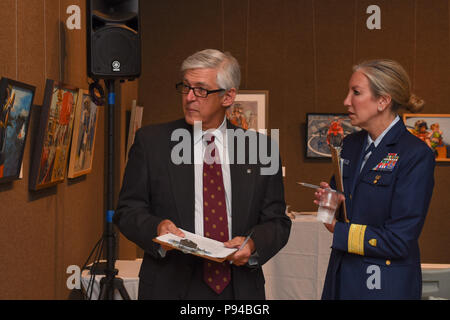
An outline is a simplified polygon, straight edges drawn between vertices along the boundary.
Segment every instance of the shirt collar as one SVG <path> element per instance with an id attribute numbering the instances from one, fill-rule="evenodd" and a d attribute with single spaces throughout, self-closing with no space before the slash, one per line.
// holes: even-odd
<path id="1" fill-rule="evenodd" d="M 374 142 L 368 133 L 367 138 L 367 146 L 371 146 L 369 145 L 373 142 L 375 147 L 377 147 L 382 140 L 383 138 L 389 131 L 400 119 L 401 118 L 397 115 L 396 117 L 391 123 L 383 132 L 383 133 L 378 136 Z"/>
<path id="2" fill-rule="evenodd" d="M 205 131 L 203 130 L 197 130 L 199 131 L 194 130 L 194 144 L 196 144 L 201 141 L 204 135 L 204 134 L 209 133 L 214 135 L 215 137 L 215 142 L 220 143 L 218 144 L 223 144 L 225 133 L 226 135 L 226 128 L 227 130 L 226 121 L 226 116 L 224 116 L 224 120 L 223 121 L 219 127 L 215 129 L 209 129 Z"/>

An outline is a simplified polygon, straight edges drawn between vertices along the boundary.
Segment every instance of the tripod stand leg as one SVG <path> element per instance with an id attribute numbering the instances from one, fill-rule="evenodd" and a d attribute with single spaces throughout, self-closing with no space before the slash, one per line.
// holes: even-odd
<path id="1" fill-rule="evenodd" d="M 113 277 L 104 276 L 100 281 L 100 289 L 99 293 L 98 300 L 114 300 L 114 293 L 116 288 L 115 283 L 115 279 L 116 279 L 113 275 Z"/>
<path id="2" fill-rule="evenodd" d="M 103 277 L 100 281 L 100 287 L 99 291 L 98 300 L 105 300 L 107 290 L 106 285 L 106 277 Z"/>
<path id="3" fill-rule="evenodd" d="M 123 282 L 123 279 L 117 278 L 115 278 L 115 286 L 113 287 L 117 288 L 123 300 L 131 300 L 127 292 Z"/>
<path id="4" fill-rule="evenodd" d="M 124 285 L 123 280 L 123 279 L 115 277 L 113 279 L 107 280 L 107 277 L 103 277 L 100 282 L 100 290 L 98 300 L 114 300 L 114 294 L 116 289 L 118 290 L 123 300 L 131 300 L 131 299 Z M 108 297 L 108 293 L 110 293 L 110 296 Z"/>

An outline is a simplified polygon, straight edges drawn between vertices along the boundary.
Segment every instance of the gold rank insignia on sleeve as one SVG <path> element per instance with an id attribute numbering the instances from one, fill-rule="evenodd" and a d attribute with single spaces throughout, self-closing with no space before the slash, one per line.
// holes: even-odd
<path id="1" fill-rule="evenodd" d="M 367 226 L 365 225 L 351 224 L 350 227 L 348 237 L 348 252 L 360 255 L 364 255 L 364 241 L 365 233 Z"/>
<path id="2" fill-rule="evenodd" d="M 371 239 L 368 241 L 369 243 L 372 247 L 376 247 L 377 245 L 377 240 L 375 239 Z"/>

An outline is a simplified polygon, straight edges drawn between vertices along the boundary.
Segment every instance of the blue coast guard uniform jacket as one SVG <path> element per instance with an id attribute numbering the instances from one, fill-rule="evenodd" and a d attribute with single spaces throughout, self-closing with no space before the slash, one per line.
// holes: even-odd
<path id="1" fill-rule="evenodd" d="M 359 175 L 362 158 L 367 142 L 367 131 L 363 130 L 345 137 L 341 156 L 343 160 L 343 182 L 346 200 L 347 220 L 342 218 L 342 210 L 334 231 L 332 249 L 322 296 L 322 299 L 420 299 L 422 286 L 420 259 L 418 240 L 428 209 L 434 185 L 434 174 L 435 158 L 431 149 L 423 142 L 409 132 L 400 119 L 388 132 L 370 156 Z M 336 184 L 332 178 L 331 185 Z"/>

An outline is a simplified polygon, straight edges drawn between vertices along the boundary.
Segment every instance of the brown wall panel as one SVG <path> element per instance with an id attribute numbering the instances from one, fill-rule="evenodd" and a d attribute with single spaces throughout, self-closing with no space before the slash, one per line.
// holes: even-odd
<path id="1" fill-rule="evenodd" d="M 305 125 L 306 113 L 341 113 L 346 111 L 342 103 L 345 97 L 348 80 L 353 62 L 354 43 L 355 7 L 355 1 L 346 1 L 344 6 L 342 1 L 320 1 L 314 0 L 306 2 L 309 6 L 305 9 L 311 18 L 304 18 L 298 21 L 296 29 L 301 30 L 305 28 L 309 31 L 309 35 L 312 40 L 312 51 L 309 56 L 303 57 L 296 62 L 309 72 L 297 76 L 304 85 L 298 88 L 293 95 L 309 95 L 305 103 L 299 104 L 289 104 L 286 109 L 296 108 L 300 107 L 302 111 L 301 118 L 297 120 L 298 141 L 290 141 L 288 147 L 282 155 L 283 159 L 291 159 L 296 156 L 297 161 L 286 163 L 286 176 L 285 180 L 286 200 L 293 211 L 313 211 L 317 208 L 312 201 L 314 192 L 296 185 L 296 181 L 307 181 L 317 183 L 321 181 L 328 181 L 332 173 L 330 162 L 309 160 L 304 158 L 305 138 Z M 295 133 L 295 124 L 291 123 L 291 133 Z M 292 2 L 288 2 L 290 5 L 287 11 L 292 10 Z"/>
<path id="2" fill-rule="evenodd" d="M 241 69 L 241 88 L 245 88 L 247 81 L 247 63 L 248 23 L 247 16 L 248 18 L 249 6 L 250 0 L 243 1 L 241 0 L 231 0 L 229 1 L 222 1 L 223 7 L 224 24 L 223 37 L 223 42 L 221 50 L 229 51 L 239 62 Z"/>
<path id="3" fill-rule="evenodd" d="M 380 7 L 381 13 L 381 29 L 377 29 L 369 30 L 365 24 L 371 15 L 366 13 L 367 8 L 374 3 L 367 0 L 357 2 L 356 37 L 356 46 L 354 63 L 357 63 L 363 60 L 384 58 L 396 60 L 401 63 L 412 78 L 413 74 L 415 35 L 415 8 L 414 1 L 407 0 L 395 1 L 377 1 L 376 4 Z"/>
<path id="4" fill-rule="evenodd" d="M 12 183 L 12 188 L 10 192 L 0 194 L 6 200 L 2 202 L 7 209 L 2 214 L 3 221 L 2 225 L 5 229 L 1 233 L 6 238 L 2 242 L 7 257 L 2 275 L 7 277 L 10 282 L 12 278 L 15 283 L 1 292 L 8 298 L 39 298 L 48 299 L 54 297 L 55 277 L 55 266 L 54 262 L 55 250 L 55 198 L 41 199 L 30 206 L 28 192 L 28 175 L 31 135 L 29 135 L 24 155 L 24 179 Z M 41 104 L 43 95 L 43 79 L 45 72 L 44 21 L 44 1 L 36 1 L 30 2 L 18 1 L 17 18 L 17 80 L 32 84 L 37 87 L 35 99 L 35 103 Z M 35 288 L 40 288 L 42 292 L 37 292 Z M 29 133 L 34 129 L 31 124 Z"/>
<path id="5" fill-rule="evenodd" d="M 316 53 L 316 80 L 315 85 L 316 105 L 315 110 L 318 112 L 346 112 L 342 103 L 345 97 L 347 90 L 348 79 L 353 61 L 354 25 L 354 2 L 347 1 L 345 6 L 341 1 L 336 0 L 334 1 L 314 1 L 315 33 Z"/>
<path id="6" fill-rule="evenodd" d="M 35 99 L 35 103 L 41 104 L 43 97 L 43 88 L 45 72 L 45 34 L 44 27 L 45 15 L 44 17 L 45 7 L 45 0 L 38 0 L 34 1 L 18 1 L 18 25 L 17 23 L 18 46 L 17 56 L 18 62 L 18 79 L 31 84 L 37 86 Z"/>
<path id="7" fill-rule="evenodd" d="M 140 81 L 140 94 L 139 103 L 144 106 L 143 121 L 147 123 L 163 122 L 176 118 L 182 117 L 181 99 L 175 90 L 175 83 L 179 81 L 179 69 L 184 58 L 201 49 L 222 47 L 222 36 L 223 24 L 221 10 L 221 2 L 217 0 L 203 0 L 194 2 L 169 0 L 169 1 L 141 1 L 143 36 L 143 68 L 147 72 L 143 72 Z"/>
<path id="8" fill-rule="evenodd" d="M 12 78 L 16 77 L 17 69 L 16 59 L 17 41 L 16 27 L 17 15 L 17 8 L 15 0 L 5 0 L 0 2 L 0 21 L 2 21 L 2 28 L 0 28 L 0 43 L 2 44 L 0 47 L 0 75 Z"/>
<path id="9" fill-rule="evenodd" d="M 304 156 L 305 139 L 304 134 L 305 129 L 303 123 L 306 117 L 306 113 L 316 112 L 315 93 L 315 42 L 315 31 L 313 11 L 313 1 L 287 1 L 284 14 L 285 28 L 285 53 L 283 61 L 283 73 L 285 78 L 283 82 L 283 100 L 285 104 L 283 115 L 283 133 L 280 137 L 283 141 L 284 148 L 282 154 L 283 167 L 286 166 L 285 189 L 286 202 L 290 205 L 289 211 L 312 211 L 313 207 L 309 190 L 302 189 L 295 182 L 300 181 L 314 181 L 316 177 L 315 170 L 322 170 L 320 164 L 305 161 Z M 271 114 L 278 111 L 272 110 Z"/>
<path id="10" fill-rule="evenodd" d="M 91 174 L 75 179 L 68 179 L 54 187 L 35 192 L 28 191 L 29 168 L 31 164 L 32 147 L 39 125 L 40 106 L 43 101 L 45 79 L 50 78 L 83 88 L 88 88 L 86 65 L 85 1 L 81 0 L 70 1 L 66 0 L 5 0 L 0 3 L 0 74 L 36 86 L 35 106 L 32 116 L 23 161 L 23 179 L 0 185 L 0 202 L 2 206 L 0 217 L 0 240 L 2 244 L 0 251 L 0 299 L 66 299 L 70 293 L 66 286 L 67 275 L 66 270 L 69 265 L 82 266 L 95 244 L 102 236 L 105 211 L 104 203 L 105 133 L 105 107 L 99 108 L 93 165 Z M 81 30 L 67 30 L 65 25 L 68 17 L 66 10 L 68 5 L 80 5 L 82 15 L 81 20 Z M 131 104 L 129 100 L 137 98 L 136 90 L 127 93 L 123 104 Z"/>
<path id="11" fill-rule="evenodd" d="M 284 24 L 283 19 L 273 19 L 273 17 L 282 17 L 284 10 L 283 2 L 278 2 L 267 0 L 262 1 L 250 1 L 248 17 L 248 44 L 247 79 L 245 89 L 256 90 L 269 90 L 269 96 L 268 123 L 267 129 L 276 128 L 281 130 L 282 116 L 284 106 L 282 91 L 284 83 L 283 73 L 280 72 L 284 58 Z M 279 148 L 283 148 L 281 140 Z"/>
<path id="12" fill-rule="evenodd" d="M 60 67 L 60 54 L 61 50 L 60 45 L 61 29 L 61 24 L 60 19 L 61 15 L 59 1 L 51 1 L 47 0 L 44 2 L 45 6 L 45 18 L 44 22 L 45 30 L 44 44 L 45 54 L 45 78 L 52 79 L 56 81 L 60 81 L 60 76 L 61 72 Z"/>
<path id="13" fill-rule="evenodd" d="M 450 67 L 449 54 L 450 50 L 448 25 L 449 21 L 448 10 L 448 1 L 442 0 L 433 1 L 433 7 L 426 1 L 417 1 L 417 15 L 416 19 L 417 23 L 416 52 L 417 60 L 415 76 L 415 86 L 417 93 L 426 100 L 426 107 L 423 111 L 434 113 L 448 113 L 448 88 L 450 88 L 450 80 L 449 73 Z"/>
<path id="14" fill-rule="evenodd" d="M 86 1 L 82 0 L 60 0 L 61 8 L 61 18 L 64 27 L 61 28 L 63 42 L 62 43 L 62 54 L 63 82 L 69 83 L 77 87 L 87 89 L 87 74 L 86 70 L 87 66 L 86 57 L 86 30 L 84 27 L 86 19 L 85 13 L 86 11 Z M 81 23 L 83 27 L 81 30 L 69 30 L 66 25 L 66 21 L 69 16 L 66 12 L 68 5 L 77 5 L 80 7 L 82 15 L 81 19 Z"/>
<path id="15" fill-rule="evenodd" d="M 450 50 L 449 31 L 449 1 L 439 0 L 433 2 L 432 7 L 428 1 L 416 1 L 417 7 L 417 28 L 416 53 L 415 92 L 426 100 L 426 104 L 423 113 L 449 113 L 450 102 L 449 98 L 450 78 L 449 74 L 450 68 L 450 61 L 449 56 Z M 446 230 L 450 230 L 450 221 L 448 217 L 450 210 L 450 199 L 448 195 L 448 187 L 450 183 L 449 165 L 444 163 L 438 163 L 435 170 L 435 185 L 433 198 L 426 222 L 421 236 L 420 243 L 422 250 L 422 257 L 423 261 L 440 262 L 442 254 L 448 257 L 446 261 L 450 261 L 449 253 L 447 249 L 450 242 L 450 235 Z"/>

